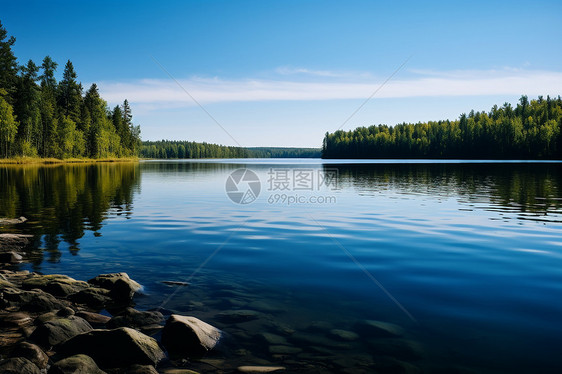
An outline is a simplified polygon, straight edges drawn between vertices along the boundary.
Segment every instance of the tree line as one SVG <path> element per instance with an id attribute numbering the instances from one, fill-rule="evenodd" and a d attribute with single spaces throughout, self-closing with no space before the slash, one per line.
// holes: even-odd
<path id="1" fill-rule="evenodd" d="M 522 96 L 514 109 L 509 102 L 500 107 L 496 105 L 488 112 L 471 112 L 467 115 L 463 113 L 458 120 L 433 121 L 413 124 L 404 123 L 393 126 L 383 125 L 362 127 L 349 131 L 339 130 L 333 133 L 326 133 L 323 141 L 322 158 L 437 158 L 480 159 L 562 159 L 562 98 L 539 97 L 530 101 L 527 96 Z"/>
<path id="2" fill-rule="evenodd" d="M 140 127 L 133 125 L 131 108 L 127 100 L 111 109 L 101 97 L 96 84 L 92 84 L 84 94 L 82 85 L 77 79 L 77 74 L 70 59 L 65 65 L 62 80 L 57 82 L 55 75 L 58 64 L 47 55 L 39 67 L 31 59 L 24 65 L 19 65 L 12 49 L 16 37 L 10 36 L 0 22 L 0 156 L 5 158 L 18 156 L 68 158 L 75 157 L 89 157 L 94 158 L 136 156 L 140 147 Z"/>
<path id="3" fill-rule="evenodd" d="M 140 153 L 141 157 L 145 158 L 164 159 L 188 159 L 211 158 L 283 158 L 312 157 L 320 157 L 320 149 L 314 148 L 293 148 L 271 147 L 252 147 L 248 148 L 196 142 L 182 141 L 161 140 L 159 141 L 143 141 Z"/>

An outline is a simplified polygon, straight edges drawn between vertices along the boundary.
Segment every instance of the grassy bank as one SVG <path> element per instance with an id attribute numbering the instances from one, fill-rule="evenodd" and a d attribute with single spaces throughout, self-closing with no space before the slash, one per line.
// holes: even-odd
<path id="1" fill-rule="evenodd" d="M 0 165 L 5 164 L 58 164 L 71 163 L 114 162 L 136 162 L 140 159 L 138 157 L 106 158 L 71 158 L 65 159 L 51 158 L 29 157 L 16 157 L 14 158 L 0 158 Z"/>

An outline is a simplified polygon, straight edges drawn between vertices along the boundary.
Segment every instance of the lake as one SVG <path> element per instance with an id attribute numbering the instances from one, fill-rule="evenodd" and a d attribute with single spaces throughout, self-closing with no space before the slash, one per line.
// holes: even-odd
<path id="1" fill-rule="evenodd" d="M 560 373 L 562 366 L 562 164 L 557 162 L 495 162 L 379 160 L 251 159 L 237 160 L 148 161 L 137 163 L 106 163 L 91 165 L 0 166 L 0 217 L 25 216 L 30 220 L 14 230 L 36 235 L 24 269 L 46 273 L 62 273 L 84 281 L 100 273 L 124 271 L 144 286 L 143 292 L 135 297 L 136 307 L 195 316 L 222 329 L 226 337 L 208 361 L 193 364 L 201 373 L 244 363 L 284 365 L 292 372 L 407 373 Z M 162 281 L 188 282 L 188 287 L 166 284 Z"/>

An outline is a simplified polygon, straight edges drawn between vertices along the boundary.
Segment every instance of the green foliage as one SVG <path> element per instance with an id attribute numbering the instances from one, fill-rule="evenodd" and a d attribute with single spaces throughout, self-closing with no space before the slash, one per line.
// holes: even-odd
<path id="1" fill-rule="evenodd" d="M 12 50 L 15 38 L 7 36 L 7 32 L 0 23 L 0 89 L 2 93 L 0 135 L 0 155 L 4 157 L 19 156 L 34 156 L 63 158 L 74 157 L 89 157 L 94 158 L 107 157 L 134 156 L 138 154 L 140 139 L 140 126 L 133 126 L 131 110 L 127 100 L 123 105 L 123 109 L 119 108 L 121 119 L 115 117 L 115 113 L 108 110 L 106 102 L 100 97 L 95 84 L 82 97 L 82 85 L 77 79 L 77 75 L 71 60 L 67 61 L 63 74 L 63 79 L 57 83 L 55 73 L 58 64 L 48 56 L 44 58 L 40 68 L 30 59 L 25 66 L 18 66 Z"/>
<path id="2" fill-rule="evenodd" d="M 507 102 L 502 107 L 494 106 L 489 113 L 471 111 L 468 115 L 462 114 L 458 120 L 408 124 L 404 123 L 393 126 L 382 125 L 358 128 L 352 131 L 338 131 L 326 134 L 323 141 L 322 158 L 447 158 L 470 159 L 562 159 L 562 101 L 560 97 L 553 99 L 547 96 L 545 101 L 542 96 L 529 102 L 527 96 L 523 96 L 515 109 Z"/>
<path id="3" fill-rule="evenodd" d="M 270 147 L 253 147 L 249 148 L 226 146 L 214 144 L 183 141 L 176 141 L 163 140 L 159 141 L 143 141 L 140 153 L 142 157 L 147 158 L 174 159 L 224 158 L 277 158 L 320 157 L 320 149 L 312 148 L 292 148 Z"/>

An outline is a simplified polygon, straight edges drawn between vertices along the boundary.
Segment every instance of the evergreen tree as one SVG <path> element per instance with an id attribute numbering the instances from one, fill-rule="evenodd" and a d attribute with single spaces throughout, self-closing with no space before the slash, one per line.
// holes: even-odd
<path id="1" fill-rule="evenodd" d="M 68 59 L 63 74 L 63 79 L 59 82 L 57 103 L 60 109 L 61 114 L 66 116 L 77 123 L 80 119 L 80 110 L 82 98 L 82 88 L 81 84 L 77 82 L 77 75 L 74 69 L 72 62 Z"/>
<path id="2" fill-rule="evenodd" d="M 15 94 L 17 78 L 17 61 L 11 47 L 14 45 L 16 40 L 14 36 L 8 37 L 7 31 L 0 21 L 0 89 L 5 89 L 4 98 L 8 103 L 13 104 L 13 97 Z"/>

